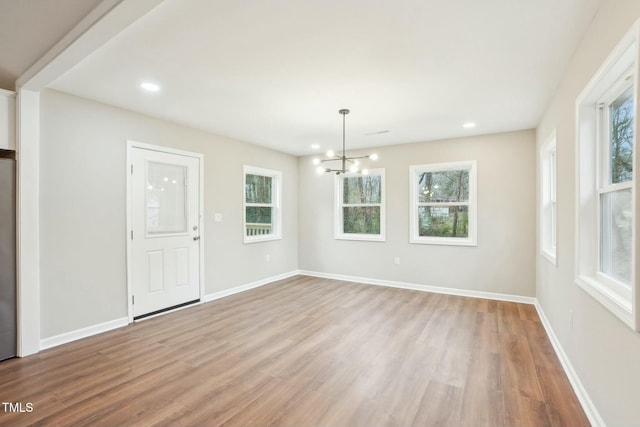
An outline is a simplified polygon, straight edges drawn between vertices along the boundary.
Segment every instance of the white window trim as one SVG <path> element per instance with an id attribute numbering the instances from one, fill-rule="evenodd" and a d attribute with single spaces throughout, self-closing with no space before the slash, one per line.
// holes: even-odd
<path id="1" fill-rule="evenodd" d="M 380 234 L 366 234 L 344 233 L 343 226 L 343 179 L 351 177 L 358 177 L 363 175 L 356 173 L 347 173 L 334 176 L 334 238 L 340 240 L 377 241 L 386 241 L 386 216 L 385 212 L 386 200 L 385 187 L 385 168 L 378 168 L 376 169 L 370 169 L 368 175 L 371 176 L 381 176 L 381 202 L 378 204 L 364 204 L 361 206 L 380 206 Z M 351 203 L 349 206 L 358 206 Z"/>
<path id="2" fill-rule="evenodd" d="M 278 171 L 251 166 L 244 165 L 243 172 L 243 186 L 242 190 L 243 210 L 243 229 L 244 243 L 253 243 L 267 241 L 278 240 L 282 239 L 282 211 L 281 204 L 282 182 L 282 173 Z M 273 210 L 272 215 L 272 232 L 267 235 L 247 236 L 246 206 L 257 206 L 254 204 L 248 204 L 246 201 L 246 178 L 247 174 L 267 176 L 272 177 L 272 201 L 271 206 Z"/>
<path id="3" fill-rule="evenodd" d="M 557 266 L 557 137 L 555 128 L 540 149 L 540 225 L 539 236 L 540 254 L 555 266 Z M 547 211 L 547 204 L 551 204 Z"/>
<path id="4" fill-rule="evenodd" d="M 413 165 L 409 167 L 410 209 L 410 234 L 409 239 L 410 243 L 421 244 L 465 246 L 477 246 L 477 163 L 474 159 L 470 161 L 466 161 L 419 165 Z M 440 237 L 418 236 L 418 184 L 417 177 L 419 173 L 426 172 L 433 172 L 465 169 L 469 170 L 469 201 L 466 203 L 454 203 L 449 205 L 464 205 L 468 206 L 469 229 L 468 238 L 448 237 Z M 442 203 L 438 205 L 446 206 L 448 204 Z"/>
<path id="5" fill-rule="evenodd" d="M 575 280 L 578 285 L 633 330 L 640 331 L 640 317 L 638 311 L 640 304 L 640 294 L 636 280 L 636 268 L 639 264 L 637 255 L 638 205 L 636 193 L 640 179 L 640 173 L 637 173 L 639 151 L 637 146 L 639 125 L 638 92 L 638 62 L 640 35 L 640 21 L 636 21 L 581 93 L 576 100 L 576 186 L 575 237 Z M 633 73 L 634 101 L 634 129 L 633 178 L 631 183 L 634 212 L 632 223 L 632 266 L 631 289 L 599 272 L 600 258 L 600 208 L 599 201 L 601 192 L 631 186 L 627 183 L 603 186 L 603 176 L 608 166 L 603 170 L 604 154 L 599 139 L 605 129 L 601 129 L 599 123 L 599 104 L 628 84 L 620 83 L 629 72 Z"/>

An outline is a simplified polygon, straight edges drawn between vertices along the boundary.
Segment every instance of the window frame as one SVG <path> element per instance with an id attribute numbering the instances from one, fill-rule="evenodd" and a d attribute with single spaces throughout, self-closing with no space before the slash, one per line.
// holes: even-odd
<path id="1" fill-rule="evenodd" d="M 243 205 L 243 239 L 244 243 L 252 243 L 282 239 L 282 211 L 281 204 L 282 182 L 282 172 L 274 170 L 251 166 L 244 165 L 243 170 L 243 187 L 242 191 Z M 247 236 L 247 218 L 246 207 L 268 207 L 272 209 L 272 228 L 271 233 L 262 235 Z M 269 177 L 271 178 L 271 203 L 266 204 L 260 203 L 247 203 L 246 198 L 247 175 L 255 175 Z"/>
<path id="2" fill-rule="evenodd" d="M 597 179 L 596 188 L 597 222 L 597 244 L 596 251 L 597 266 L 601 268 L 602 252 L 602 194 L 614 194 L 618 191 L 630 189 L 633 195 L 633 179 L 619 183 L 608 183 L 611 172 L 610 160 L 611 156 L 610 150 L 611 146 L 610 136 L 610 106 L 625 92 L 634 86 L 632 82 L 618 80 L 596 103 L 597 107 L 596 118 L 597 134 L 596 139 L 598 159 L 596 174 Z M 627 285 L 597 269 L 596 274 L 597 280 L 615 294 L 622 297 L 625 301 L 631 299 L 631 285 Z M 633 73 L 633 68 L 629 67 L 622 75 Z"/>
<path id="3" fill-rule="evenodd" d="M 638 311 L 640 304 L 639 288 L 636 283 L 638 260 L 638 206 L 637 191 L 639 178 L 638 169 L 638 74 L 640 30 L 640 20 L 630 29 L 576 99 L 576 149 L 575 258 L 575 283 L 616 316 L 624 323 L 635 331 L 640 331 L 640 317 Z M 631 188 L 632 217 L 631 222 L 631 285 L 626 285 L 601 271 L 601 244 L 602 240 L 601 195 Z M 630 181 L 610 184 L 610 171 L 609 106 L 631 86 L 634 99 L 633 136 L 633 174 Z"/>
<path id="4" fill-rule="evenodd" d="M 378 168 L 376 169 L 369 169 L 368 175 L 363 175 L 360 173 L 350 173 L 336 174 L 334 178 L 334 239 L 339 240 L 372 241 L 386 242 L 386 201 L 385 168 Z M 344 187 L 343 182 L 345 178 L 364 177 L 362 176 L 380 176 L 381 194 L 381 199 L 380 203 L 355 204 L 345 204 L 343 200 Z M 380 206 L 380 234 L 344 233 L 343 210 L 344 207 L 357 207 L 360 206 Z"/>
<path id="5" fill-rule="evenodd" d="M 447 245 L 458 246 L 477 246 L 477 160 L 470 160 L 464 161 L 415 165 L 409 166 L 410 210 L 410 231 L 409 242 L 416 244 Z M 435 202 L 423 203 L 418 200 L 419 175 L 425 172 L 436 172 L 460 170 L 465 170 L 469 170 L 469 198 L 468 202 Z M 438 206 L 468 206 L 468 237 L 464 238 L 456 237 L 419 236 L 418 217 L 418 210 L 420 206 L 429 206 L 427 205 Z"/>
<path id="6" fill-rule="evenodd" d="M 557 266 L 557 136 L 555 128 L 540 148 L 540 233 L 539 238 L 540 250 L 540 254 L 555 266 Z"/>

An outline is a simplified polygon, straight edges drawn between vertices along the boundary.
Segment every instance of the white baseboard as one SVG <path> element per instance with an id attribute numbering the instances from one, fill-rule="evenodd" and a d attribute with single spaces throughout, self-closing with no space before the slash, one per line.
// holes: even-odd
<path id="1" fill-rule="evenodd" d="M 115 329 L 128 325 L 128 320 L 127 316 L 122 318 L 116 319 L 99 324 L 68 332 L 58 335 L 46 338 L 40 340 L 40 350 L 44 350 L 84 338 L 85 338 Z"/>
<path id="2" fill-rule="evenodd" d="M 297 274 L 316 277 L 354 282 L 373 285 L 421 291 L 444 294 L 486 299 L 512 302 L 530 304 L 536 304 L 536 297 L 531 297 L 498 293 L 461 289 L 424 285 L 403 282 L 391 281 L 328 273 L 300 270 Z"/>
<path id="3" fill-rule="evenodd" d="M 605 423 L 583 385 L 578 375 L 574 369 L 570 361 L 545 314 L 538 301 L 536 301 L 535 306 L 542 323 L 554 349 L 570 382 L 575 393 L 589 421 L 593 427 L 606 427 Z"/>
<path id="4" fill-rule="evenodd" d="M 204 296 L 202 300 L 204 303 L 209 302 L 232 295 L 269 284 L 276 281 L 286 279 L 294 276 L 301 273 L 297 270 L 296 270 L 256 281 L 242 285 L 220 291 L 210 294 Z"/>

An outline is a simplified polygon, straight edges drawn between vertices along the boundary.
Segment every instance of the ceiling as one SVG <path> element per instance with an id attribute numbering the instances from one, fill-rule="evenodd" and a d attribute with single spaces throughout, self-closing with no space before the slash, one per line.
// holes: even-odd
<path id="1" fill-rule="evenodd" d="M 16 79 L 41 57 L 59 40 L 67 33 L 86 15 L 99 4 L 101 0 L 0 0 L 0 88 L 14 91 Z"/>
<path id="2" fill-rule="evenodd" d="M 393 0 L 243 0 L 166 0 L 50 85 L 55 89 L 292 154 L 303 155 L 340 146 L 342 126 L 339 108 L 351 108 L 346 120 L 348 149 L 511 131 L 535 127 L 579 41 L 602 0 Z M 152 81 L 162 87 L 158 93 L 146 93 L 138 87 L 142 81 Z M 461 127 L 468 120 L 478 123 L 472 130 Z"/>

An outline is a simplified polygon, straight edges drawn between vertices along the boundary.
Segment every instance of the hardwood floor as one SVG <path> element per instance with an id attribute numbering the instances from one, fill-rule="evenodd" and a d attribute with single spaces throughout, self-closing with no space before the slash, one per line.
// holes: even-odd
<path id="1" fill-rule="evenodd" d="M 588 422 L 557 359 L 533 306 L 381 287 L 299 276 L 250 291 L 134 324 L 127 327 L 41 352 L 36 356 L 0 362 L 0 402 L 32 403 L 33 412 L 9 413 L 0 408 L 0 425 L 103 426 L 480 426 L 587 426 Z"/>

